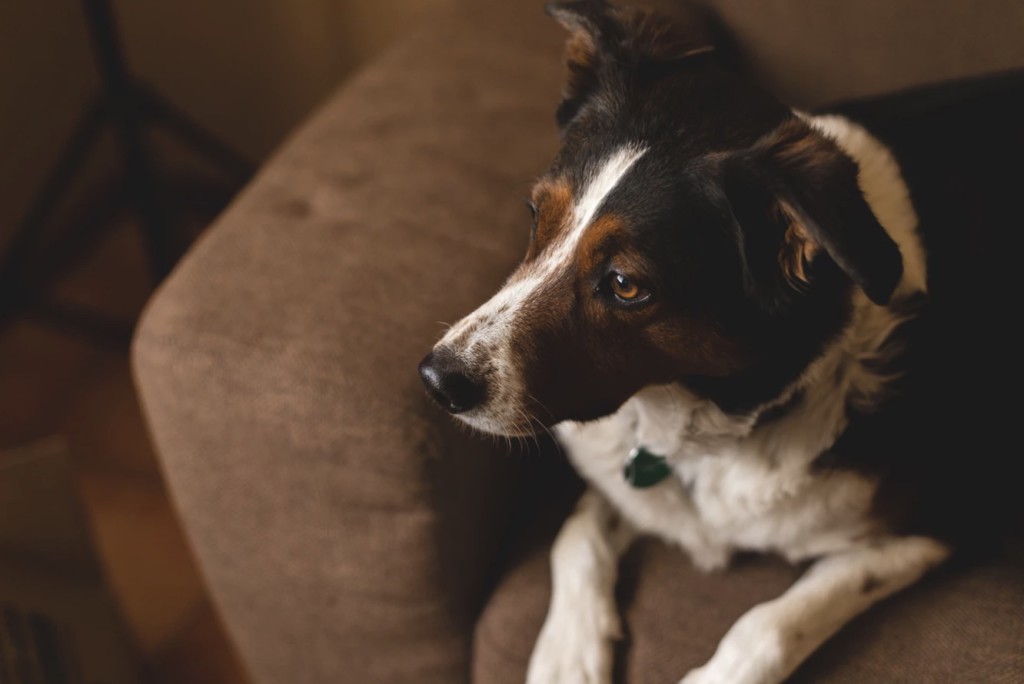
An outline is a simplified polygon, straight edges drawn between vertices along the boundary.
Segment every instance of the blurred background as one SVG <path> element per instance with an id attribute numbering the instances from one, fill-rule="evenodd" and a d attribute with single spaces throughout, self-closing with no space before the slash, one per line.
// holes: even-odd
<path id="1" fill-rule="evenodd" d="M 133 386 L 127 351 L 135 321 L 165 275 L 294 129 L 358 68 L 458 0 L 0 0 L 0 684 L 247 683 L 213 608 L 164 485 Z M 932 4 L 925 21 L 918 0 L 879 3 L 713 0 L 765 82 L 801 107 L 883 93 L 934 82 L 1018 69 L 1023 62 L 1020 0 Z M 930 152 L 920 170 L 980 224 L 1001 225 L 1019 189 L 1018 174 L 975 174 L 976 169 L 1000 169 L 1019 147 L 1019 106 L 989 106 L 982 125 L 935 117 L 930 128 L 902 123 L 911 150 Z M 484 54 L 493 47 L 482 37 L 466 51 L 439 56 L 430 68 L 474 70 L 465 55 Z M 480 111 L 512 104 L 532 77 L 523 75 L 497 98 L 498 87 L 485 88 Z M 511 31 L 495 64 L 510 69 L 536 44 Z M 250 652 L 279 638 L 292 622 L 273 629 L 259 620 L 245 624 Z M 418 153 L 448 142 L 490 140 L 482 132 L 444 130 Z M 226 470 L 209 479 L 212 489 L 241 485 Z M 422 437 L 412 430 L 401 434 L 416 458 Z M 166 423 L 194 421 L 191 402 Z M 236 605 L 248 605 L 248 590 L 235 594 Z M 515 3 L 503 1 L 488 5 L 487 13 Z M 972 234 L 975 252 L 989 243 Z M 543 129 L 554 135 L 546 108 Z M 248 442 L 236 451 L 251 458 Z M 553 103 L 556 74 L 549 75 Z"/>
<path id="2" fill-rule="evenodd" d="M 229 201 L 292 128 L 363 62 L 448 4 L 451 0 L 116 0 L 6 0 L 0 3 L 0 612 L 0 683 L 80 681 L 69 673 L 78 661 L 88 682 L 246 682 L 208 600 L 162 483 L 133 389 L 126 348 L 132 326 L 165 270 Z M 142 149 L 157 192 L 155 201 L 166 221 L 148 226 L 123 181 L 126 147 L 108 118 L 99 125 L 89 117 L 150 116 L 130 93 L 119 92 L 97 110 L 97 98 L 112 86 L 102 75 L 101 58 L 119 44 L 126 70 L 159 105 L 155 117 L 142 119 Z M 154 251 L 154 238 L 166 249 Z"/>

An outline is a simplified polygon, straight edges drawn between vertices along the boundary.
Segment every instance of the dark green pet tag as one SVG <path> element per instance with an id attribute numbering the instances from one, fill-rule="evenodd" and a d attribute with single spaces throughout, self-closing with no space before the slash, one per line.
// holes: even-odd
<path id="1" fill-rule="evenodd" d="M 654 454 L 642 447 L 636 447 L 630 451 L 628 458 L 624 467 L 623 474 L 627 482 L 635 488 L 642 489 L 651 487 L 658 484 L 670 475 L 672 471 L 670 466 L 665 458 Z"/>

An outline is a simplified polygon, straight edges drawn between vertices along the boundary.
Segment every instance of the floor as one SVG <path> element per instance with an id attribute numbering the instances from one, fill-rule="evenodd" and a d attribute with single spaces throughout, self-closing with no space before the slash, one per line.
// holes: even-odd
<path id="1" fill-rule="evenodd" d="M 126 353 L 36 321 L 21 319 L 0 332 L 0 449 L 56 435 L 64 439 L 73 460 L 80 491 L 97 550 L 142 667 L 144 682 L 156 684 L 189 683 L 243 684 L 247 681 L 212 607 L 164 487 L 134 391 Z M 151 291 L 141 244 L 133 222 L 122 218 L 91 256 L 55 286 L 63 299 L 90 306 L 126 321 L 135 321 Z"/>

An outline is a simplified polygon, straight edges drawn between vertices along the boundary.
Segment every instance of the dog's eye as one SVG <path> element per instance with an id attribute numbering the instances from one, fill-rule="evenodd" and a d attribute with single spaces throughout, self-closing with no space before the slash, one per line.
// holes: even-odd
<path id="1" fill-rule="evenodd" d="M 611 290 L 616 297 L 625 302 L 638 302 L 647 298 L 650 295 L 626 276 L 617 272 L 611 272 L 609 281 Z"/>
<path id="2" fill-rule="evenodd" d="M 524 200 L 527 207 L 530 212 L 531 216 L 532 224 L 532 230 L 534 234 L 536 232 L 538 215 L 538 209 L 535 203 L 528 199 Z"/>

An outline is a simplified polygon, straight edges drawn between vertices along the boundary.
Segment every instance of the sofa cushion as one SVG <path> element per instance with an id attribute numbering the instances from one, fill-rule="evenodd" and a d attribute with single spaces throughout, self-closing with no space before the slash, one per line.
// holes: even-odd
<path id="1" fill-rule="evenodd" d="M 973 565 L 949 566 L 903 593 L 877 605 L 852 622 L 810 658 L 790 680 L 795 683 L 876 684 L 903 682 L 980 682 L 1009 684 L 1024 681 L 1024 545 L 1016 544 L 995 558 Z M 708 574 L 695 570 L 683 553 L 654 540 L 641 540 L 623 558 L 617 592 L 626 635 L 616 650 L 615 681 L 633 684 L 664 684 L 678 681 L 689 669 L 704 664 L 732 623 L 755 604 L 779 596 L 799 576 L 800 570 L 771 557 L 740 556 L 727 571 Z M 546 543 L 530 543 L 510 562 L 479 621 L 475 632 L 474 684 L 522 684 L 528 660 L 545 615 L 550 591 L 548 553 L 552 537 L 566 509 L 551 510 L 538 524 L 547 538 Z"/>
<path id="2" fill-rule="evenodd" d="M 469 435 L 429 400 L 416 372 L 417 364 L 449 323 L 471 310 L 502 282 L 526 246 L 530 220 L 522 201 L 533 174 L 547 164 L 558 143 L 553 111 L 560 87 L 561 31 L 538 12 L 517 7 L 504 13 L 474 11 L 455 14 L 410 37 L 353 80 L 297 132 L 178 267 L 149 307 L 136 335 L 134 362 L 143 403 L 170 489 L 217 605 L 253 679 L 262 684 L 405 682 L 450 684 L 468 679 L 470 636 L 493 564 L 519 465 L 499 443 Z"/>

